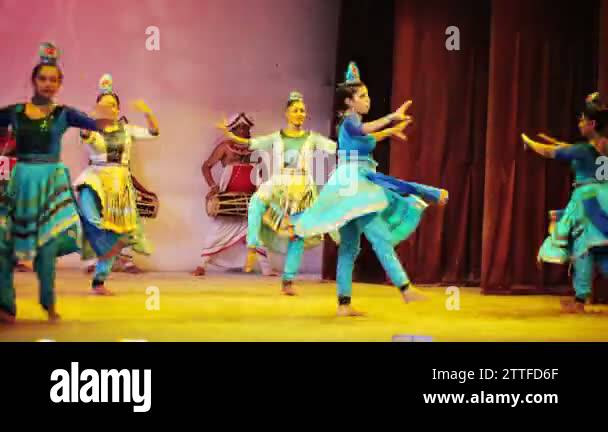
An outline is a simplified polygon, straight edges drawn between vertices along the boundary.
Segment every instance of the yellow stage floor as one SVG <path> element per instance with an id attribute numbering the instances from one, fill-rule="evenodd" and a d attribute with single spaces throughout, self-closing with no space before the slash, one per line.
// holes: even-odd
<path id="1" fill-rule="evenodd" d="M 117 293 L 116 297 L 96 297 L 88 295 L 89 277 L 76 271 L 60 271 L 57 279 L 58 309 L 63 319 L 57 324 L 48 324 L 37 300 L 37 283 L 33 274 L 16 274 L 19 322 L 12 326 L 0 325 L 0 341 L 32 341 L 43 339 L 62 341 L 118 341 L 124 339 L 154 341 L 375 341 L 390 342 L 394 335 L 411 335 L 429 337 L 434 341 L 608 341 L 608 307 L 596 306 L 597 315 L 571 316 L 559 314 L 559 297 L 542 296 L 490 297 L 480 295 L 478 289 L 466 288 L 460 289 L 460 310 L 447 310 L 446 303 L 448 296 L 444 288 L 421 288 L 429 297 L 428 302 L 405 305 L 394 287 L 379 285 L 355 284 L 353 305 L 369 314 L 364 318 L 335 318 L 335 285 L 314 280 L 298 280 L 299 297 L 290 298 L 279 295 L 279 278 L 266 278 L 255 275 L 212 275 L 198 279 L 182 273 L 151 273 L 139 276 L 114 274 L 107 285 Z"/>

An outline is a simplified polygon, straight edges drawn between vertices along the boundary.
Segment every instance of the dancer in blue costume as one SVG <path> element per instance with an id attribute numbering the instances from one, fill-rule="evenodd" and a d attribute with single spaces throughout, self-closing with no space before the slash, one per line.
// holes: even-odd
<path id="1" fill-rule="evenodd" d="M 307 236 L 297 239 L 290 239 L 289 233 L 285 229 L 289 216 L 303 211 L 313 203 L 317 196 L 317 184 L 313 177 L 313 163 L 315 152 L 320 151 L 335 155 L 337 143 L 317 133 L 305 130 L 304 126 L 307 116 L 307 112 L 303 97 L 299 92 L 291 92 L 285 111 L 287 127 L 270 135 L 248 139 L 237 136 L 229 131 L 226 122 L 219 125 L 233 142 L 248 146 L 252 150 L 272 152 L 273 163 L 276 168 L 270 179 L 262 184 L 250 200 L 248 211 L 248 228 L 247 237 L 248 253 L 245 272 L 251 271 L 257 257 L 257 249 L 264 245 L 268 250 L 286 255 L 282 280 L 282 293 L 289 296 L 297 295 L 293 283 L 301 264 L 305 248 L 318 246 L 322 243 L 323 235 Z"/>
<path id="2" fill-rule="evenodd" d="M 0 127 L 11 126 L 16 138 L 16 152 L 18 161 L 12 173 L 7 192 L 0 204 L 0 322 L 14 322 L 16 314 L 15 293 L 13 282 L 14 267 L 17 260 L 36 270 L 40 285 L 40 303 L 47 312 L 49 320 L 54 321 L 60 318 L 56 311 L 54 290 L 56 258 L 80 250 L 81 228 L 78 210 L 72 192 L 68 169 L 60 160 L 61 138 L 69 127 L 91 130 L 102 130 L 110 121 L 100 119 L 96 120 L 75 109 L 54 103 L 53 99 L 61 86 L 64 76 L 57 64 L 58 52 L 52 44 L 46 43 L 41 46 L 41 62 L 33 69 L 31 80 L 35 93 L 30 102 L 13 105 L 0 109 Z M 96 117 L 110 119 L 110 113 L 104 107 L 96 107 Z"/>
<path id="3" fill-rule="evenodd" d="M 365 235 L 393 284 L 399 288 L 405 301 L 409 302 L 424 299 L 413 287 L 394 250 L 395 245 L 408 238 L 419 224 L 422 214 L 428 205 L 426 201 L 442 204 L 447 203 L 448 194 L 446 190 L 404 181 L 376 172 L 377 164 L 371 155 L 377 143 L 391 136 L 405 140 L 404 129 L 413 121 L 406 113 L 412 102 L 407 102 L 394 113 L 373 122 L 362 123 L 361 116 L 369 112 L 371 102 L 367 88 L 360 78 L 358 68 L 351 62 L 348 69 L 345 82 L 338 87 L 338 99 L 343 105 L 339 111 L 342 119 L 339 129 L 339 164 L 313 206 L 304 212 L 292 218 L 293 232 L 296 237 L 308 237 L 339 230 L 339 243 L 337 271 L 338 316 L 359 316 L 364 314 L 351 307 L 353 267 L 359 251 L 361 234 Z"/>
<path id="4" fill-rule="evenodd" d="M 561 143 L 550 140 L 550 145 L 539 143 L 522 134 L 525 145 L 542 156 L 569 162 L 575 175 L 574 189 L 566 209 L 555 213 L 556 221 L 550 235 L 543 244 L 539 252 L 539 261 L 564 264 L 571 262 L 574 269 L 573 284 L 575 292 L 575 298 L 561 301 L 563 311 L 569 313 L 584 313 L 585 304 L 592 292 L 593 269 L 596 264 L 603 276 L 608 277 L 608 186 L 605 163 L 600 158 L 608 149 L 608 109 L 601 103 L 598 92 L 587 97 L 585 108 L 579 119 L 579 129 L 582 135 L 587 141 L 574 144 Z"/>

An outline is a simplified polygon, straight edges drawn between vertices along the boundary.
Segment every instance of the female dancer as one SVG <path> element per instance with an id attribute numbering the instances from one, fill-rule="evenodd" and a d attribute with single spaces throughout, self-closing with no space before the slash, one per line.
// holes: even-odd
<path id="1" fill-rule="evenodd" d="M 314 151 L 323 151 L 330 154 L 335 154 L 337 146 L 335 142 L 316 133 L 307 130 L 303 127 L 307 117 L 306 105 L 300 92 L 292 92 L 286 105 L 285 115 L 287 120 L 286 128 L 266 136 L 248 139 L 240 137 L 229 131 L 225 123 L 220 125 L 227 137 L 236 143 L 249 146 L 250 151 L 272 151 L 273 165 L 279 168 L 269 180 L 262 184 L 250 200 L 248 212 L 248 232 L 247 237 L 248 253 L 245 271 L 249 272 L 253 267 L 257 254 L 257 249 L 264 246 L 271 251 L 286 254 L 282 283 L 282 293 L 289 296 L 298 295 L 292 285 L 299 270 L 305 248 L 319 245 L 323 239 L 320 235 L 291 240 L 287 232 L 283 230 L 287 215 L 300 212 L 309 207 L 317 197 L 317 187 L 312 175 L 312 160 Z"/>
<path id="2" fill-rule="evenodd" d="M 448 197 L 447 191 L 419 184 L 407 182 L 375 172 L 377 164 L 371 155 L 377 143 L 392 136 L 404 139 L 403 129 L 413 120 L 405 114 L 412 102 L 407 102 L 396 112 L 370 123 L 361 123 L 361 116 L 369 112 L 371 102 L 367 88 L 360 78 L 358 68 L 354 63 L 350 63 L 346 76 L 346 82 L 338 86 L 338 99 L 343 104 L 339 113 L 343 119 L 339 127 L 339 164 L 313 206 L 303 213 L 293 218 L 293 231 L 297 237 L 307 237 L 338 230 L 340 235 L 337 270 L 338 316 L 359 316 L 364 314 L 351 307 L 352 277 L 354 262 L 359 252 L 361 233 L 365 234 L 392 283 L 399 288 L 406 302 L 424 299 L 421 295 L 414 292 L 409 279 L 395 253 L 394 246 L 409 237 L 419 224 L 421 216 L 428 204 L 420 198 L 444 205 Z M 406 198 L 401 194 L 412 194 Z M 394 122 L 398 122 L 396 126 L 391 126 Z"/>
<path id="3" fill-rule="evenodd" d="M 40 303 L 47 312 L 49 320 L 54 321 L 60 318 L 56 311 L 54 290 L 56 257 L 78 251 L 81 229 L 78 210 L 73 196 L 67 167 L 60 161 L 61 138 L 69 127 L 91 130 L 100 130 L 108 124 L 109 111 L 100 105 L 96 109 L 96 116 L 105 118 L 96 120 L 70 107 L 56 104 L 52 101 L 63 83 L 63 73 L 57 64 L 58 52 L 52 44 L 46 43 L 41 45 L 40 62 L 32 71 L 31 80 L 34 90 L 34 95 L 30 102 L 13 105 L 0 109 L 0 127 L 11 126 L 15 134 L 17 159 L 8 187 L 8 193 L 0 204 L 0 321 L 14 322 L 16 313 L 13 273 L 16 260 L 35 268 L 40 284 Z"/>
<path id="4" fill-rule="evenodd" d="M 107 74 L 100 79 L 100 92 L 96 102 L 111 109 L 113 122 L 101 132 L 81 132 L 82 140 L 90 146 L 90 165 L 75 182 L 79 195 L 79 202 L 83 218 L 83 226 L 88 242 L 98 257 L 92 283 L 93 293 L 99 295 L 113 295 L 105 286 L 105 281 L 109 275 L 116 257 L 125 246 L 131 246 L 135 252 L 148 255 L 151 251 L 142 229 L 136 206 L 136 192 L 131 179 L 129 164 L 133 140 L 149 139 L 159 136 L 158 120 L 143 101 L 137 101 L 133 106 L 145 115 L 148 125 L 148 129 L 128 124 L 125 118 L 120 118 L 120 99 L 113 91 L 112 77 Z"/>
<path id="5" fill-rule="evenodd" d="M 569 313 L 584 313 L 585 303 L 591 294 L 594 265 L 598 265 L 600 272 L 608 278 L 608 178 L 597 163 L 601 155 L 608 154 L 608 108 L 601 103 L 599 93 L 594 93 L 587 98 L 585 108 L 579 119 L 579 131 L 588 141 L 570 145 L 566 143 L 558 143 L 554 145 L 541 144 L 522 134 L 525 145 L 543 157 L 570 162 L 575 175 L 574 189 L 567 207 L 562 213 L 551 234 L 545 241 L 539 253 L 539 260 L 557 263 L 573 262 L 574 271 L 573 282 L 575 294 L 574 299 L 562 300 L 562 311 Z"/>

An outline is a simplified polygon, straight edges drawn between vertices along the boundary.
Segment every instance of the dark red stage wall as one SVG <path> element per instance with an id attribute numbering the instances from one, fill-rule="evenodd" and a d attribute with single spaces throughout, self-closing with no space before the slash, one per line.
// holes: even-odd
<path id="1" fill-rule="evenodd" d="M 399 254 L 413 280 L 420 283 L 479 283 L 481 272 L 481 257 L 484 179 L 484 171 L 490 31 L 490 4 L 486 1 L 407 0 L 396 2 L 393 89 L 393 107 L 412 98 L 414 102 L 411 112 L 415 118 L 415 125 L 409 132 L 410 140 L 406 143 L 395 141 L 391 144 L 391 174 L 400 178 L 444 188 L 450 192 L 450 203 L 444 210 L 433 206 L 428 209 L 418 230 L 407 242 L 399 247 Z M 456 26 L 460 31 L 460 51 L 447 51 L 446 46 L 446 28 Z"/>
<path id="2" fill-rule="evenodd" d="M 486 163 L 482 257 L 482 287 L 484 292 L 549 290 L 560 282 L 568 282 L 556 269 L 538 271 L 535 261 L 537 250 L 546 235 L 548 210 L 565 207 L 569 196 L 571 179 L 567 165 L 545 160 L 525 151 L 519 137 L 522 132 L 533 134 L 542 131 L 570 140 L 577 139 L 577 114 L 582 109 L 585 96 L 597 88 L 599 1 L 564 2 L 558 9 L 553 1 L 495 0 L 492 5 L 492 24 L 486 150 Z"/>
<path id="3" fill-rule="evenodd" d="M 536 266 L 536 253 L 547 231 L 547 210 L 565 207 L 570 192 L 570 176 L 567 166 L 551 161 L 545 161 L 525 151 L 519 137 L 522 132 L 533 134 L 542 131 L 567 139 L 576 138 L 576 113 L 580 110 L 585 95 L 597 88 L 599 1 L 565 3 L 558 9 L 551 0 L 526 1 L 522 0 L 469 0 L 456 2 L 437 0 L 397 0 L 395 4 L 395 38 L 392 106 L 396 107 L 406 99 L 414 99 L 413 115 L 417 118 L 408 143 L 391 143 L 391 175 L 446 188 L 450 193 L 450 204 L 444 209 L 430 208 L 417 233 L 398 250 L 413 279 L 420 283 L 481 283 L 485 293 L 525 291 L 551 292 L 568 284 L 566 269 L 557 267 L 540 271 Z M 460 50 L 448 50 L 446 29 L 456 26 L 460 33 Z"/>

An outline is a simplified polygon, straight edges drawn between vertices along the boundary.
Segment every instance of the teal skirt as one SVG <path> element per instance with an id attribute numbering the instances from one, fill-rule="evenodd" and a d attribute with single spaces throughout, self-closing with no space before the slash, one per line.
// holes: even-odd
<path id="1" fill-rule="evenodd" d="M 58 241 L 58 257 L 80 251 L 82 237 L 79 212 L 72 191 L 68 168 L 62 163 L 42 163 L 38 164 L 18 162 L 14 168 L 6 193 L 2 197 L 0 203 L 0 248 L 13 253 L 16 259 L 26 261 L 35 259 L 39 249 L 51 241 Z"/>
<path id="2" fill-rule="evenodd" d="M 544 241 L 538 253 L 538 260 L 549 263 L 564 264 L 582 256 L 596 248 L 608 246 L 608 183 L 592 183 L 577 187 L 573 192 L 568 205 L 557 222 L 553 231 Z"/>
<path id="3" fill-rule="evenodd" d="M 390 241 L 394 246 L 406 239 L 415 231 L 428 204 L 416 195 L 402 196 L 389 188 L 372 181 L 375 170 L 375 165 L 369 162 L 353 162 L 349 163 L 341 163 L 325 185 L 314 204 L 304 212 L 294 218 L 295 233 L 301 237 L 309 237 L 337 231 L 352 220 L 376 212 L 390 233 Z"/>

